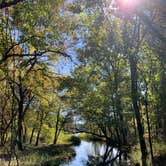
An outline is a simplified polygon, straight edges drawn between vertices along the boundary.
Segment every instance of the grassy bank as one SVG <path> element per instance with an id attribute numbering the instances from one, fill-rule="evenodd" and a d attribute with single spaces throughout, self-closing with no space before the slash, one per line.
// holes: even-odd
<path id="1" fill-rule="evenodd" d="M 40 143 L 38 147 L 36 147 L 33 145 L 28 145 L 30 144 L 24 145 L 24 149 L 23 152 L 16 151 L 16 156 L 15 154 L 11 162 L 11 166 L 16 166 L 18 161 L 20 166 L 57 166 L 61 164 L 70 160 L 71 160 L 72 157 L 75 156 L 75 151 L 71 148 L 71 144 L 70 137 L 71 139 L 71 134 L 66 134 L 62 132 L 59 137 L 57 144 L 58 145 L 54 145 L 50 143 L 52 142 L 47 143 L 41 142 Z M 7 153 L 7 148 L 1 148 L 0 151 L 0 166 L 6 166 L 9 164 L 10 156 L 11 158 L 10 154 Z"/>
<path id="2" fill-rule="evenodd" d="M 79 138 L 83 140 L 92 141 L 103 141 L 103 139 L 99 137 L 88 134 L 84 133 L 82 133 L 78 135 Z"/>
<path id="3" fill-rule="evenodd" d="M 166 143 L 165 143 L 161 141 L 156 141 L 156 139 L 153 143 L 153 151 L 155 163 L 158 160 L 162 160 L 160 161 L 161 163 L 164 162 L 163 164 L 165 164 L 166 160 Z M 139 144 L 137 144 L 131 148 L 131 153 L 129 155 L 130 159 L 132 163 L 140 163 L 141 166 L 141 153 Z M 146 147 L 148 147 L 148 151 L 149 155 L 148 154 L 147 162 L 148 166 L 151 166 L 152 164 L 151 159 L 149 146 Z M 147 144 L 148 146 L 148 141 Z"/>
<path id="4" fill-rule="evenodd" d="M 17 152 L 18 159 L 19 163 L 20 166 L 57 166 L 61 164 L 70 160 L 75 154 L 74 150 L 72 149 L 70 144 L 59 144 L 57 145 L 51 145 L 36 147 L 27 146 L 26 149 L 22 152 Z M 4 166 L 8 165 L 9 161 L 1 161 L 0 165 L 3 166 Z M 17 160 L 15 159 L 13 159 L 11 163 L 11 166 L 15 166 L 17 164 Z"/>
<path id="5" fill-rule="evenodd" d="M 72 136 L 72 134 L 69 134 L 61 132 L 57 142 L 59 144 L 66 144 L 66 143 L 70 144 L 72 142 L 69 141 Z"/>

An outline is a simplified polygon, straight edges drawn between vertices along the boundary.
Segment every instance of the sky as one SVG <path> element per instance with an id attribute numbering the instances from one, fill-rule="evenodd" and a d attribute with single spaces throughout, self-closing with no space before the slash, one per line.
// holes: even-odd
<path id="1" fill-rule="evenodd" d="M 54 71 L 59 74 L 62 75 L 71 75 L 71 72 L 75 69 L 73 68 L 77 67 L 80 63 L 77 58 L 77 56 L 78 56 L 76 51 L 74 50 L 80 48 L 81 48 L 83 44 L 82 42 L 83 41 L 79 42 L 74 46 L 76 47 L 68 47 L 70 48 L 66 49 L 66 52 L 69 56 L 70 54 L 71 59 L 67 58 L 61 56 L 58 60 L 53 66 Z"/>

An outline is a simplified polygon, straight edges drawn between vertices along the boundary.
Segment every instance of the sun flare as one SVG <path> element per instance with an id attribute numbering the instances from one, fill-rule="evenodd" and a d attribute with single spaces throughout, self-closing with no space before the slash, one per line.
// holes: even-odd
<path id="1" fill-rule="evenodd" d="M 117 0 L 118 6 L 123 9 L 132 10 L 137 6 L 140 1 L 141 0 Z"/>

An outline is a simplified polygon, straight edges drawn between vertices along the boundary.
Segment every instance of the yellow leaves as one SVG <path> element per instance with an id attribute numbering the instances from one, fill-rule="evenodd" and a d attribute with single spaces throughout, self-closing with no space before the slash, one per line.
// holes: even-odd
<path id="1" fill-rule="evenodd" d="M 36 49 L 32 46 L 30 46 L 29 49 L 30 54 L 34 53 L 34 52 Z"/>
<path id="2" fill-rule="evenodd" d="M 41 101 L 40 102 L 42 107 L 49 107 L 49 102 L 47 100 L 41 99 Z M 42 96 L 45 97 L 47 96 Z"/>
<path id="3" fill-rule="evenodd" d="M 4 73 L 5 72 L 0 69 L 0 80 L 5 76 Z"/>
<path id="4" fill-rule="evenodd" d="M 85 15 L 83 11 L 79 13 L 79 16 L 83 18 L 84 16 L 85 18 Z"/>
<path id="5" fill-rule="evenodd" d="M 22 54 L 23 53 L 22 48 L 18 45 L 14 47 L 13 52 L 18 54 Z"/>

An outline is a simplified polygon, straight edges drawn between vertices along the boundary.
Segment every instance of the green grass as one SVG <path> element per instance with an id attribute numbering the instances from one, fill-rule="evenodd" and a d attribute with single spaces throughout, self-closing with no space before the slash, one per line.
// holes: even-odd
<path id="1" fill-rule="evenodd" d="M 20 166 L 55 166 L 60 164 L 66 162 L 72 158 L 75 154 L 74 150 L 71 147 L 72 142 L 70 140 L 72 134 L 68 134 L 61 132 L 58 139 L 57 144 L 58 145 L 52 145 L 52 140 L 48 142 L 42 141 L 41 142 L 40 140 L 39 147 L 34 147 L 33 145 L 25 144 L 24 145 L 25 150 L 23 152 L 17 151 L 16 153 L 19 158 L 19 162 Z M 0 166 L 6 166 L 8 165 L 8 161 L 0 161 Z M 0 154 L 7 154 L 7 149 L 3 148 L 0 149 Z M 12 161 L 11 166 L 13 166 L 17 165 L 16 163 L 16 159 L 15 159 L 13 160 Z"/>
<path id="2" fill-rule="evenodd" d="M 86 140 L 88 137 L 89 136 L 85 133 L 82 133 L 77 136 L 81 139 L 82 139 Z"/>
<path id="3" fill-rule="evenodd" d="M 68 134 L 61 132 L 58 138 L 58 144 L 70 143 L 69 139 L 71 138 L 72 134 Z"/>
<path id="4" fill-rule="evenodd" d="M 162 142 L 159 142 L 155 140 L 154 142 L 153 140 L 153 150 L 154 156 L 155 158 L 159 156 L 166 156 L 166 145 L 165 143 L 161 141 Z M 129 155 L 130 159 L 132 163 L 140 163 L 141 165 L 141 152 L 139 144 L 135 144 L 137 145 L 133 146 Z M 148 155 L 149 153 L 147 160 L 147 162 L 148 166 L 152 165 L 151 160 L 150 151 L 148 141 L 146 141 L 147 148 L 148 150 Z"/>
<path id="5" fill-rule="evenodd" d="M 140 164 L 141 160 L 141 154 L 139 144 L 135 145 L 133 148 L 132 146 L 131 153 L 129 155 L 130 159 L 132 163 L 138 163 L 139 162 Z"/>
<path id="6" fill-rule="evenodd" d="M 75 154 L 74 150 L 71 148 L 69 144 L 59 144 L 57 145 L 50 145 L 46 146 L 36 147 L 27 146 L 26 148 L 27 149 L 22 152 L 17 152 L 17 156 L 19 156 L 19 162 L 20 166 L 57 166 L 61 164 L 70 160 Z M 16 160 L 13 160 L 11 164 L 11 166 L 15 166 L 16 164 Z M 6 166 L 8 163 L 9 162 L 4 162 L 2 166 Z"/>
<path id="7" fill-rule="evenodd" d="M 67 144 L 64 144 L 60 145 L 52 145 L 41 147 L 40 147 L 33 149 L 32 150 L 33 153 L 30 153 L 30 156 L 29 154 L 27 159 L 27 156 L 20 158 L 20 163 L 22 163 L 26 166 L 26 165 L 28 166 L 32 165 L 39 166 L 47 166 L 58 165 L 71 159 L 75 154 L 74 150 L 70 147 L 71 146 Z M 29 164 L 29 160 L 31 161 Z"/>
<path id="8" fill-rule="evenodd" d="M 166 143 L 162 142 L 163 141 L 157 142 L 159 141 L 154 141 L 153 146 L 154 152 L 154 156 L 156 156 L 160 154 L 161 155 L 166 154 Z"/>

